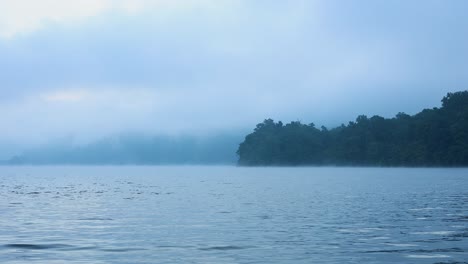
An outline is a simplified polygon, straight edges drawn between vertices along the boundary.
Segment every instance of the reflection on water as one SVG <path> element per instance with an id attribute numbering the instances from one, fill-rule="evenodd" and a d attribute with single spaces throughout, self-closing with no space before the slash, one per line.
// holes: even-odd
<path id="1" fill-rule="evenodd" d="M 315 263 L 468 263 L 468 169 L 370 169 L 348 168 L 248 168 L 224 167 L 0 167 L 0 263 Z"/>

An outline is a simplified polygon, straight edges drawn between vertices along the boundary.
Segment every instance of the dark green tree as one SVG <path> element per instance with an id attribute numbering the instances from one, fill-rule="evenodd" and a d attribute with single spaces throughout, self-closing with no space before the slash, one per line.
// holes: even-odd
<path id="1" fill-rule="evenodd" d="M 244 141 L 240 144 L 237 152 L 240 165 L 342 165 L 387 166 L 468 166 L 468 91 L 453 93 L 448 93 L 442 100 L 442 107 L 424 110 L 413 116 L 403 113 L 399 113 L 393 118 L 385 118 L 378 116 L 368 117 L 364 115 L 358 116 L 355 121 L 332 129 L 323 128 L 317 129 L 314 124 L 305 125 L 297 121 L 285 124 L 268 119 L 257 125 L 253 133 L 247 135 Z"/>

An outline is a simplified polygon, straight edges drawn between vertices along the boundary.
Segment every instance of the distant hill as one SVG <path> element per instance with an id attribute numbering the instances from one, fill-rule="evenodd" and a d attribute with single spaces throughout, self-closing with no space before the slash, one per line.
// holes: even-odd
<path id="1" fill-rule="evenodd" d="M 2 164 L 5 165 L 36 165 L 69 164 L 99 165 L 126 164 L 146 165 L 161 164 L 236 164 L 236 158 L 235 151 L 239 144 L 242 140 L 242 136 L 235 134 L 223 134 L 219 135 L 198 137 L 190 136 L 177 137 L 165 136 L 152 137 L 137 135 L 130 135 L 115 137 L 84 145 L 77 146 L 65 143 L 55 144 L 51 144 L 26 151 L 19 155 L 14 157 Z"/>
<path id="2" fill-rule="evenodd" d="M 268 119 L 256 126 L 253 133 L 247 135 L 237 150 L 238 158 L 238 164 L 248 166 L 281 165 L 335 165 L 358 166 L 468 166 L 468 91 L 447 94 L 442 100 L 442 106 L 438 108 L 426 109 L 412 116 L 402 113 L 397 114 L 394 118 L 387 119 L 379 116 L 368 117 L 363 115 L 357 117 L 356 121 L 329 130 L 324 127 L 316 128 L 314 124 L 303 124 L 299 122 L 293 122 L 286 124 Z"/>

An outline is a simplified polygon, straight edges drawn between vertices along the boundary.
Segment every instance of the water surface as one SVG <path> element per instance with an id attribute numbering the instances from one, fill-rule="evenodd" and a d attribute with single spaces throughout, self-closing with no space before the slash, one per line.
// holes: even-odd
<path id="1" fill-rule="evenodd" d="M 388 169 L 366 168 L 255 168 L 182 166 L 178 167 L 0 167 L 0 263 L 448 263 L 468 263 L 468 169 Z"/>

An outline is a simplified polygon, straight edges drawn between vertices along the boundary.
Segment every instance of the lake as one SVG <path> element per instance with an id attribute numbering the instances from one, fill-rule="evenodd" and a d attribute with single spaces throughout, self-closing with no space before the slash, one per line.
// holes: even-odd
<path id="1" fill-rule="evenodd" d="M 134 167 L 130 166 L 102 167 L 0 167 L 0 263 L 448 263 L 468 263 L 468 169 L 302 168 L 244 168 L 225 166 L 178 166 Z"/>

